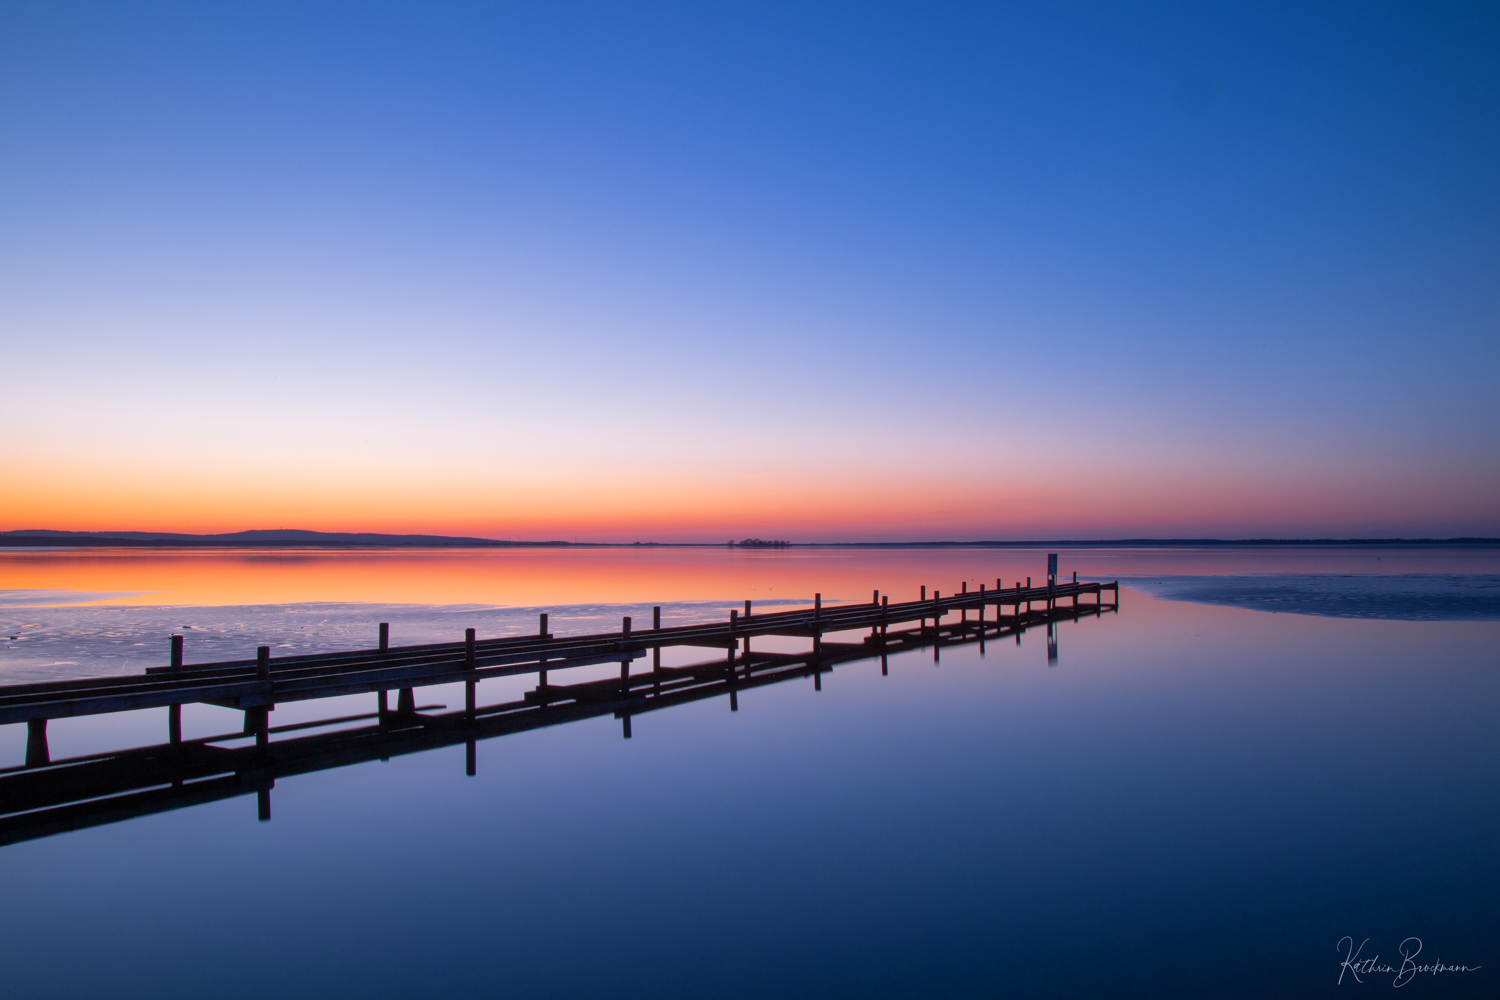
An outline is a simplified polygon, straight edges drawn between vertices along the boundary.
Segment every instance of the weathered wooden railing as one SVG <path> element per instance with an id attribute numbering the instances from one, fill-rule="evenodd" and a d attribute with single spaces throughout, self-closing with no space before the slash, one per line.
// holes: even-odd
<path id="1" fill-rule="evenodd" d="M 146 676 L 173 682 L 164 691 L 187 702 L 249 698 L 244 731 L 184 740 L 175 718 L 166 744 L 53 761 L 42 747 L 29 746 L 26 766 L 0 769 L 0 845 L 240 795 L 257 793 L 260 819 L 270 819 L 270 792 L 274 779 L 465 743 L 469 775 L 476 771 L 476 741 L 608 714 L 621 719 L 625 738 L 631 737 L 631 716 L 725 694 L 736 712 L 741 691 L 809 675 L 821 691 L 822 675 L 840 664 L 878 658 L 884 675 L 890 653 L 929 647 L 938 658 L 943 647 L 1019 636 L 1030 627 L 1047 626 L 1050 661 L 1055 658 L 1054 624 L 1119 608 L 1117 584 L 1063 584 L 1056 587 L 973 592 L 894 605 L 885 601 L 739 617 L 724 623 L 557 639 L 545 635 L 272 660 L 270 696 L 323 697 L 310 691 L 381 691 L 382 700 L 376 712 L 275 727 L 269 726 L 263 705 L 266 659 L 154 669 Z M 447 683 L 465 681 L 466 703 L 463 710 L 441 711 L 445 706 L 417 707 L 407 687 L 396 710 L 387 709 L 382 685 Z M 536 671 L 539 684 L 516 701 L 478 706 L 474 694 L 480 678 Z M 570 665 L 621 661 L 621 676 L 561 685 L 548 684 L 546 672 Z M 679 667 L 660 666 L 660 648 L 675 645 L 723 647 L 726 659 Z M 749 638 L 769 634 L 811 637 L 812 649 L 797 653 L 753 652 Z M 856 642 L 827 642 L 824 635 L 867 629 L 871 632 Z M 651 650 L 655 662 L 650 670 L 631 674 L 629 664 Z M 28 685 L 40 705 L 61 703 L 45 697 L 56 685 Z M 109 695 L 137 708 L 146 692 L 135 690 Z M 341 725 L 349 728 L 303 736 L 286 734 Z M 986 610 L 997 603 L 1014 611 L 986 618 Z M 216 746 L 252 737 L 250 745 Z M 1077 597 L 1090 594 L 1097 600 L 1080 603 Z M 891 628 L 915 620 L 916 628 Z M 1107 589 L 1117 600 L 1101 601 Z"/>

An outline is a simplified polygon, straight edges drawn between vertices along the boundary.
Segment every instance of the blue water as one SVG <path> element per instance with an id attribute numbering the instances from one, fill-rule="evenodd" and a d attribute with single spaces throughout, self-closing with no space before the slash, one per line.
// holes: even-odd
<path id="1" fill-rule="evenodd" d="M 1060 626 L 1058 663 L 1048 666 L 1044 638 L 924 651 L 837 667 L 832 674 L 741 693 L 736 713 L 722 697 L 635 717 L 630 741 L 610 716 L 481 742 L 476 777 L 466 777 L 463 746 L 276 781 L 271 822 L 257 822 L 254 795 L 0 848 L 0 955 L 10 996 L 453 996 L 580 997 L 1317 996 L 1390 991 L 1395 974 L 1341 971 L 1340 938 L 1369 939 L 1362 957 L 1399 967 L 1402 940 L 1421 938 L 1420 960 L 1484 967 L 1476 972 L 1416 976 L 1401 996 L 1496 996 L 1500 978 L 1500 621 L 1411 621 L 1294 614 L 1155 597 L 1126 587 L 1118 614 Z M 54 724 L 53 756 L 162 739 L 164 710 Z M 236 714 L 203 707 L 187 723 L 203 734 L 235 728 Z M 0 727 L 0 765 L 19 764 L 25 727 Z M 278 707 L 274 725 L 331 710 L 306 704 Z M 418 700 L 462 704 L 454 690 L 424 689 Z"/>

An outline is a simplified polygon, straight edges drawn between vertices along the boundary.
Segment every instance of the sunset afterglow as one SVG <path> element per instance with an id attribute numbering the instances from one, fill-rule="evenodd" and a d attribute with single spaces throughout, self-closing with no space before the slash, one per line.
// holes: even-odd
<path id="1" fill-rule="evenodd" d="M 0 317 L 8 382 L 0 406 L 7 447 L 0 527 L 208 532 L 283 527 L 598 541 L 711 541 L 755 535 L 806 541 L 1176 536 L 1441 536 L 1500 535 L 1500 418 L 1494 321 L 1496 91 L 1479 35 L 1443 19 L 1295 15 L 1296 29 L 1200 10 L 1165 31 L 1121 7 L 1072 27 L 973 11 L 964 30 L 895 11 L 854 31 L 828 10 L 786 32 L 750 14 L 611 13 L 578 20 L 479 9 L 366 19 L 310 9 L 296 34 L 273 31 L 247 9 L 140 15 L 106 7 L 62 24 L 38 6 L 5 14 L 3 103 L 12 152 L 0 165 Z M 1428 40 L 1394 61 L 1388 47 L 1418 35 Z"/>

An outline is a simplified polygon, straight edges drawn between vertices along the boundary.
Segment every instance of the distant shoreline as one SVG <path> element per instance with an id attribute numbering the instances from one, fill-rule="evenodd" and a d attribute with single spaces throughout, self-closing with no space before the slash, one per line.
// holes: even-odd
<path id="1" fill-rule="evenodd" d="M 0 533 L 0 548 L 82 547 L 133 548 L 321 549 L 462 548 L 744 548 L 757 551 L 771 546 L 700 542 L 603 542 L 523 541 L 454 536 L 316 532 L 299 530 L 260 530 L 217 535 L 137 532 L 64 532 L 33 529 Z M 789 542 L 779 548 L 873 549 L 1008 548 L 1325 547 L 1500 547 L 1500 538 L 1460 537 L 1405 539 L 1265 539 L 1164 538 L 870 542 Z"/>

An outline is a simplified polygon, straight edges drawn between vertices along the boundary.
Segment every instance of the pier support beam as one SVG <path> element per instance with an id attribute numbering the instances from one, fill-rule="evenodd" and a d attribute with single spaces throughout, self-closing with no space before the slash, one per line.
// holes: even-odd
<path id="1" fill-rule="evenodd" d="M 169 731 L 169 743 L 175 745 L 181 743 L 181 705 L 174 704 L 169 707 L 168 727 Z M 170 668 L 175 671 L 181 669 L 183 665 L 183 635 L 175 634 L 170 637 Z"/>
<path id="2" fill-rule="evenodd" d="M 26 748 L 25 767 L 32 767 L 46 766 L 50 764 L 50 755 L 47 737 L 47 719 L 35 719 L 28 721 L 27 743 Z"/>
<path id="3" fill-rule="evenodd" d="M 268 743 L 269 711 L 265 706 L 244 709 L 244 716 L 243 731 L 245 735 L 255 735 L 257 746 L 264 746 Z"/>
<path id="4" fill-rule="evenodd" d="M 660 695 L 661 646 L 657 645 L 652 648 L 653 695 Z M 653 606 L 653 631 L 660 631 L 661 625 L 661 606 Z M 746 602 L 748 616 L 749 602 Z"/>

